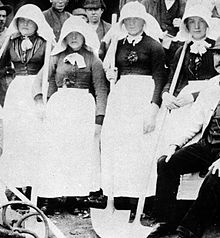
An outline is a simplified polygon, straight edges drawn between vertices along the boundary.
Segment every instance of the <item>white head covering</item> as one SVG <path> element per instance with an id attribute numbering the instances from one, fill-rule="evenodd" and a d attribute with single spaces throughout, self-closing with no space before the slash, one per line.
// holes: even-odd
<path id="1" fill-rule="evenodd" d="M 11 36 L 18 35 L 20 34 L 18 30 L 17 23 L 17 19 L 21 17 L 22 18 L 26 18 L 31 20 L 36 23 L 37 27 L 38 25 L 37 33 L 43 38 L 48 41 L 48 40 L 52 41 L 55 39 L 52 28 L 49 25 L 46 21 L 44 16 L 40 8 L 35 5 L 31 4 L 26 4 L 19 8 L 10 25 L 6 33 L 6 35 Z"/>
<path id="2" fill-rule="evenodd" d="M 56 45 L 52 52 L 52 55 L 55 55 L 59 53 L 64 51 L 67 47 L 67 45 L 64 39 L 69 33 L 74 32 L 78 32 L 83 35 L 85 39 L 85 43 L 87 47 L 91 48 L 94 52 L 98 52 L 99 47 L 100 43 L 97 35 L 95 31 L 93 31 L 90 27 L 81 17 L 77 16 L 71 16 L 65 21 L 62 27 L 60 36 L 59 40 Z"/>
<path id="3" fill-rule="evenodd" d="M 206 34 L 207 37 L 212 38 L 212 32 L 211 34 L 212 29 L 211 16 L 211 12 L 207 6 L 202 4 L 196 4 L 186 9 L 186 10 L 182 19 L 179 32 L 175 38 L 176 40 L 185 41 L 191 40 L 191 35 L 188 30 L 186 26 L 186 19 L 190 17 L 199 17 L 205 20 L 208 26 Z"/>
<path id="4" fill-rule="evenodd" d="M 146 34 L 159 42 L 159 38 L 162 38 L 163 32 L 161 29 L 159 24 L 155 18 L 151 15 L 147 13 L 145 8 L 143 4 L 142 4 L 137 1 L 132 1 L 134 2 L 129 2 L 124 5 L 121 10 L 120 15 L 119 22 L 113 25 L 111 29 L 108 31 L 103 40 L 105 42 L 108 44 L 111 42 L 103 63 L 103 66 L 105 70 L 112 67 L 112 60 L 115 56 L 116 46 L 118 44 L 115 44 L 116 39 L 119 40 L 125 38 L 128 34 L 127 30 L 125 28 L 124 23 L 124 19 L 132 17 L 142 18 L 145 22 L 145 24 L 143 30 Z"/>
<path id="5" fill-rule="evenodd" d="M 143 4 L 142 4 L 137 1 L 133 1 L 125 4 L 122 8 L 120 14 L 119 23 L 118 21 L 119 27 L 123 33 L 127 35 L 127 32 L 123 23 L 124 19 L 133 17 L 137 17 L 142 19 L 146 22 L 145 23 L 143 31 L 149 36 L 150 36 L 156 40 L 159 41 L 163 33 L 158 22 L 157 21 L 153 16 L 146 12 L 146 10 Z M 121 35 L 120 38 L 123 38 L 124 35 Z"/>

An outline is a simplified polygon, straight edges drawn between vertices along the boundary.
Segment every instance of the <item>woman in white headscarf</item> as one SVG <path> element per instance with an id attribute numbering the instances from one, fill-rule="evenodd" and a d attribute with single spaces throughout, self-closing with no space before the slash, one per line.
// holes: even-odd
<path id="1" fill-rule="evenodd" d="M 45 125 L 46 127 L 47 140 L 45 151 L 45 161 L 42 167 L 41 174 L 42 178 L 46 178 L 46 183 L 39 185 L 38 193 L 40 197 L 49 198 L 53 198 L 63 196 L 88 196 L 90 191 L 96 191 L 100 189 L 100 161 L 97 161 L 96 153 L 94 151 L 94 137 L 100 134 L 102 124 L 105 113 L 105 109 L 107 100 L 107 83 L 101 61 L 92 50 L 96 47 L 96 35 L 82 18 L 77 16 L 73 16 L 66 20 L 62 28 L 60 38 L 57 44 L 53 50 L 50 64 L 49 85 L 48 96 L 49 100 L 47 104 Z M 92 88 L 94 89 L 96 100 L 88 91 Z M 46 212 L 52 212 L 49 206 Z"/>
<path id="2" fill-rule="evenodd" d="M 102 181 L 102 187 L 105 195 L 112 195 L 113 192 L 114 197 L 138 197 L 145 191 L 147 196 L 147 174 L 151 166 L 151 160 L 155 133 L 152 133 L 155 129 L 158 111 L 161 103 L 161 99 L 160 95 L 163 87 L 166 82 L 165 66 L 165 55 L 162 47 L 158 40 L 162 32 L 157 22 L 151 15 L 147 14 L 143 5 L 137 1 L 125 4 L 120 13 L 120 18 L 117 24 L 118 28 L 118 40 L 116 49 L 110 45 L 104 62 L 107 78 L 110 80 L 115 80 L 115 84 L 109 95 L 105 120 L 103 126 L 101 141 Z M 112 39 L 113 46 L 115 39 Z M 115 68 L 113 62 L 115 60 Z"/>
<path id="3" fill-rule="evenodd" d="M 173 95 L 170 94 L 169 91 L 171 84 L 183 47 L 180 47 L 177 51 L 175 55 L 168 81 L 164 88 L 162 96 L 163 102 L 167 109 L 172 110 L 172 111 L 169 115 L 170 125 L 167 125 L 167 132 L 166 139 L 168 139 L 179 135 L 183 126 L 187 121 L 190 111 L 191 106 L 196 99 L 201 89 L 207 84 L 205 82 L 217 74 L 214 68 L 213 57 L 212 53 L 208 49 L 214 45 L 215 41 L 211 38 L 212 34 L 211 13 L 209 9 L 204 5 L 198 4 L 200 5 L 193 5 L 191 8 L 187 9 L 183 17 L 179 32 L 177 36 L 179 39 L 188 43 L 183 61 L 182 66 Z"/>
<path id="4" fill-rule="evenodd" d="M 36 5 L 28 4 L 23 6 L 18 10 L 9 27 L 7 33 L 9 40 L 0 61 L 0 67 L 6 70 L 6 74 L 12 71 L 11 66 L 13 69 L 15 78 L 11 82 L 8 87 L 4 104 L 4 141 L 3 156 L 1 162 L 1 169 L 0 173 L 7 183 L 20 188 L 28 186 L 34 186 L 38 172 L 39 148 L 39 144 L 41 128 L 41 121 L 38 115 L 38 97 L 35 102 L 32 97 L 32 87 L 36 75 L 43 66 L 45 61 L 45 51 L 47 46 L 47 42 L 52 42 L 53 38 L 53 32 L 45 20 L 41 11 Z"/>

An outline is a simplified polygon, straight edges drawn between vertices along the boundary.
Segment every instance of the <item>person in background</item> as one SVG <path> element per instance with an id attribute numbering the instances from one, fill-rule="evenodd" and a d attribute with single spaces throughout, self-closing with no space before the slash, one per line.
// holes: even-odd
<path id="1" fill-rule="evenodd" d="M 84 19 L 88 24 L 89 19 L 88 21 L 88 17 L 86 13 L 85 9 L 81 8 L 77 8 L 73 10 L 72 13 L 73 16 L 79 16 L 83 18 L 81 19 Z"/>
<path id="2" fill-rule="evenodd" d="M 101 41 L 105 35 L 109 30 L 111 26 L 112 25 L 108 23 L 101 19 L 102 15 L 103 12 L 106 8 L 105 4 L 103 0 L 85 0 L 83 6 L 83 7 L 85 10 L 89 20 L 89 24 L 94 31 L 96 31 L 97 34 L 100 41 L 101 43 Z"/>
<path id="3" fill-rule="evenodd" d="M 6 24 L 7 16 L 12 12 L 12 8 L 8 5 L 4 5 L 0 0 L 0 48 L 1 48 L 6 36 L 6 33 L 7 29 Z"/>
<path id="4" fill-rule="evenodd" d="M 0 0 L 0 48 L 1 48 L 6 38 L 6 33 L 7 29 L 6 24 L 7 16 L 11 13 L 12 9 L 9 5 L 4 5 Z M 4 104 L 5 96 L 7 88 L 8 83 L 5 84 L 5 82 L 12 80 L 11 79 L 9 70 L 8 70 L 2 69 L 4 70 L 0 70 L 1 83 L 0 84 L 0 105 L 3 106 Z"/>
<path id="5" fill-rule="evenodd" d="M 46 20 L 53 30 L 57 42 L 59 40 L 61 29 L 63 24 L 71 15 L 69 12 L 65 11 L 65 7 L 66 7 L 69 1 L 70 0 L 50 0 L 50 1 L 52 5 L 49 9 L 44 11 L 43 13 L 46 19 Z"/>
<path id="6" fill-rule="evenodd" d="M 188 117 L 189 125 L 182 124 L 183 132 L 177 136 L 173 138 L 168 150 L 158 159 L 157 172 L 158 173 L 157 180 L 156 202 L 155 206 L 157 209 L 157 224 L 155 228 L 147 238 L 161 238 L 175 232 L 176 228 L 178 235 L 174 238 L 201 238 L 207 226 L 211 224 L 216 215 L 219 214 L 220 184 L 219 172 L 220 166 L 220 126 L 219 128 L 220 119 L 220 38 L 218 38 L 214 47 L 209 49 L 213 54 L 215 68 L 218 74 L 207 82 L 206 87 L 202 89 L 197 99 L 192 108 L 191 113 Z M 180 175 L 187 173 L 194 173 L 200 171 L 209 171 L 201 187 L 197 198 L 180 223 L 178 218 L 177 220 L 176 198 L 180 181 Z M 183 147 L 191 139 L 201 131 L 199 142 Z"/>
<path id="7" fill-rule="evenodd" d="M 0 67 L 4 69 L 9 69 L 13 63 L 13 79 L 9 85 L 6 94 L 4 106 L 4 146 L 0 172 L 6 181 L 13 186 L 18 188 L 26 195 L 30 198 L 31 187 L 35 187 L 35 183 L 38 176 L 38 169 L 40 146 L 41 122 L 40 114 L 38 114 L 38 108 L 41 107 L 41 103 L 33 100 L 31 96 L 33 83 L 36 75 L 43 66 L 45 58 L 45 50 L 48 41 L 53 41 L 54 36 L 52 30 L 46 21 L 40 9 L 36 5 L 28 4 L 21 7 L 16 14 L 8 29 L 7 33 L 10 37 L 0 61 Z"/>
<path id="8" fill-rule="evenodd" d="M 179 46 L 179 42 L 177 42 L 173 41 L 174 38 L 179 30 L 180 24 L 185 10 L 186 0 L 142 0 L 141 2 L 145 7 L 147 12 L 154 16 L 155 18 L 159 23 L 164 33 L 164 36 L 162 40 L 162 43 L 165 50 L 166 56 L 166 63 L 168 68 L 169 68 L 174 55 L 176 51 Z"/>

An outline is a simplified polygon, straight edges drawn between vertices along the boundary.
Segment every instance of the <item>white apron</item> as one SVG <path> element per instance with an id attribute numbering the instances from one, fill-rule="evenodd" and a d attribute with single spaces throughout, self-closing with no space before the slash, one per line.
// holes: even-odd
<path id="1" fill-rule="evenodd" d="M 13 186 L 19 187 L 26 186 L 35 186 L 38 179 L 41 136 L 42 130 L 42 123 L 36 114 L 35 103 L 32 96 L 32 86 L 35 76 L 29 76 L 17 76 L 11 83 L 7 91 L 3 111 L 4 134 L 3 149 L 3 156 L 2 156 L 0 172 L 2 178 Z"/>
<path id="2" fill-rule="evenodd" d="M 95 102 L 93 97 L 86 89 L 66 88 L 61 88 L 55 93 L 51 97 L 47 104 L 45 126 L 45 145 L 43 149 L 44 153 L 42 160 L 41 177 L 42 179 L 38 189 L 38 195 L 42 197 L 78 196 L 88 196 L 90 191 L 98 190 L 100 187 L 100 181 L 93 177 L 95 168 L 94 167 L 95 163 L 94 148 L 95 109 Z"/>
<path id="3" fill-rule="evenodd" d="M 107 109 L 102 130 L 101 141 L 102 183 L 102 188 L 105 195 L 112 195 L 112 189 L 114 197 L 122 196 L 129 197 L 139 197 L 145 191 L 147 197 L 148 191 L 153 190 L 149 188 L 151 187 L 155 188 L 155 182 L 150 182 L 148 174 L 149 170 L 156 170 L 155 160 L 152 165 L 152 156 L 154 153 L 155 138 L 157 133 L 154 132 L 143 135 L 143 129 L 144 115 L 147 115 L 151 107 L 151 101 L 155 85 L 151 76 L 129 75 L 121 77 L 110 93 L 108 100 Z"/>

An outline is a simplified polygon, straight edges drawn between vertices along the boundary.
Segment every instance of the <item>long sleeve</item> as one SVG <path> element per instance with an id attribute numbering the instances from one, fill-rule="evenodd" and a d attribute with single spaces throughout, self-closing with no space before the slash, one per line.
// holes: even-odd
<path id="1" fill-rule="evenodd" d="M 52 94 L 56 92 L 57 91 L 57 87 L 55 79 L 56 71 L 57 64 L 58 58 L 57 56 L 52 56 L 50 62 L 49 74 L 48 78 L 49 84 L 48 89 L 48 93 L 47 97 L 50 98 Z"/>
<path id="2" fill-rule="evenodd" d="M 161 93 L 165 84 L 167 80 L 167 77 L 165 67 L 165 55 L 164 51 L 162 47 L 159 43 L 155 42 L 156 43 L 152 45 L 151 57 L 152 57 L 151 63 L 152 71 L 152 78 L 154 79 L 155 83 L 155 89 L 153 95 L 152 102 L 160 106 L 162 101 L 161 97 Z"/>
<path id="3" fill-rule="evenodd" d="M 96 100 L 96 116 L 103 115 L 104 117 L 107 101 L 107 94 L 108 90 L 107 83 L 104 72 L 101 60 L 94 56 L 92 66 L 92 77 L 93 85 L 95 90 Z"/>

